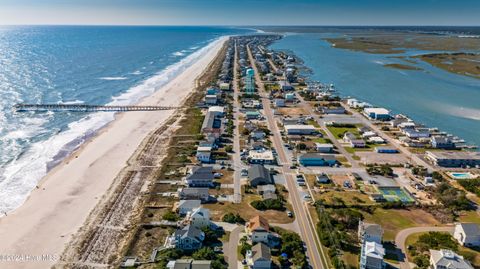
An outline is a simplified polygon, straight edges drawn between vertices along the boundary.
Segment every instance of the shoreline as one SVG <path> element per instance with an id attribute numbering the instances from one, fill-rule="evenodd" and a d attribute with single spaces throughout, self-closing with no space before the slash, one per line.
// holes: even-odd
<path id="1" fill-rule="evenodd" d="M 74 151 L 39 181 L 38 188 L 33 190 L 23 204 L 5 217 L 0 219 L 0 235 L 3 240 L 0 244 L 1 253 L 16 255 L 52 255 L 52 259 L 40 262 L 1 262 L 2 266 L 7 265 L 13 268 L 34 268 L 52 266 L 58 259 L 69 242 L 86 221 L 88 216 L 102 200 L 109 199 L 104 195 L 119 183 L 114 180 L 117 176 L 126 166 L 130 157 L 135 153 L 146 137 L 165 123 L 177 110 L 172 111 L 140 112 L 129 112 L 115 115 L 115 120 L 100 129 L 96 135 Z M 143 105 L 180 106 L 195 87 L 196 79 L 217 55 L 228 37 L 224 36 L 213 41 L 207 45 L 208 49 L 189 66 L 185 68 L 173 79 L 149 96 L 139 102 Z"/>

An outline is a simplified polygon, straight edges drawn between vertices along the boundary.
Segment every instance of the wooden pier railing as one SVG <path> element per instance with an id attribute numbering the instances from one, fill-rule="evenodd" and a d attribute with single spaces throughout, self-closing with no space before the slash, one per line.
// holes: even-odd
<path id="1" fill-rule="evenodd" d="M 18 112 L 24 112 L 33 111 L 37 112 L 58 111 L 83 112 L 115 112 L 138 111 L 149 111 L 168 110 L 172 110 L 177 109 L 180 107 L 162 106 L 121 106 L 95 105 L 73 104 L 16 104 L 13 109 Z"/>

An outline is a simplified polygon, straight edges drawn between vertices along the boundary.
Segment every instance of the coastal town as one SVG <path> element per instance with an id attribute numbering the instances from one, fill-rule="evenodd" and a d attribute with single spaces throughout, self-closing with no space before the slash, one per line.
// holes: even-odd
<path id="1" fill-rule="evenodd" d="M 437 129 L 425 126 L 402 114 L 396 114 L 358 99 L 339 96 L 335 85 L 312 81 L 301 74 L 302 60 L 289 52 L 269 50 L 269 45 L 282 36 L 265 34 L 229 37 L 207 82 L 189 98 L 184 118 L 170 137 L 168 153 L 144 194 L 145 202 L 126 245 L 117 250 L 121 255 L 89 255 L 84 264 L 100 264 L 117 260 L 122 268 L 251 268 L 255 269 L 274 268 L 436 268 L 478 268 L 480 264 L 480 183 L 480 154 L 460 138 Z"/>

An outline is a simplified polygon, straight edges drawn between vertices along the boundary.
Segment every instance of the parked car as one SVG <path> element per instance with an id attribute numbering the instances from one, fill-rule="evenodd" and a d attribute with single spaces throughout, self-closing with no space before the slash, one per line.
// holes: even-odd
<path id="1" fill-rule="evenodd" d="M 286 211 L 288 217 L 291 217 L 289 218 L 293 217 L 293 212 L 289 211 Z"/>

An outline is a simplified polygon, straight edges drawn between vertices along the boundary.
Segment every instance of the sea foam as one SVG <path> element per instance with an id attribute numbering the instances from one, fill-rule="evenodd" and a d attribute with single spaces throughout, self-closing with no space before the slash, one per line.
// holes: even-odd
<path id="1" fill-rule="evenodd" d="M 45 176 L 49 170 L 59 163 L 73 151 L 77 149 L 86 141 L 98 132 L 98 130 L 114 120 L 114 112 L 100 112 L 93 113 L 77 121 L 70 123 L 67 129 L 57 134 L 42 142 L 33 143 L 28 150 L 16 159 L 7 164 L 2 172 L 4 180 L 0 182 L 0 213 L 7 213 L 19 207 L 27 198 L 30 193 L 37 185 L 39 180 Z M 137 103 L 142 99 L 158 90 L 195 62 L 213 48 L 222 38 L 213 39 L 205 46 L 182 59 L 176 63 L 169 66 L 160 72 L 144 81 L 140 84 L 131 88 L 121 95 L 112 98 L 112 101 L 107 105 L 125 105 Z M 121 77 L 103 77 L 104 80 L 117 80 Z M 21 134 L 11 134 L 14 135 L 23 135 Z"/>

